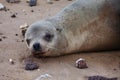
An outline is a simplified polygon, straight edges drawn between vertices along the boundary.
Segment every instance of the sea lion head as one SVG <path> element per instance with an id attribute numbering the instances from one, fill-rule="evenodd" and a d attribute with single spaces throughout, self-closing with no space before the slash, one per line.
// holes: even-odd
<path id="1" fill-rule="evenodd" d="M 46 56 L 50 56 L 54 55 L 57 51 L 56 47 L 57 41 L 57 36 L 58 38 L 56 29 L 50 22 L 44 21 L 38 21 L 40 22 L 36 22 L 31 25 L 30 26 L 27 30 L 25 34 L 25 40 L 27 44 L 28 47 L 34 55 Z"/>

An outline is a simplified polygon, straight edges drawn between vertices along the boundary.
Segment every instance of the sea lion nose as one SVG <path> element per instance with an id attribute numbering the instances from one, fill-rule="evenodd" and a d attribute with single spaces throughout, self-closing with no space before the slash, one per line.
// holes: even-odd
<path id="1" fill-rule="evenodd" d="M 33 45 L 33 49 L 36 51 L 41 51 L 41 48 L 40 43 L 36 43 L 34 44 Z"/>

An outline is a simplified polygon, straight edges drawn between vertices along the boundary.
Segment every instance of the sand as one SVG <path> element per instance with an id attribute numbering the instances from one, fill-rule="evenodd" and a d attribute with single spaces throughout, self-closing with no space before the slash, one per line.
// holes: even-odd
<path id="1" fill-rule="evenodd" d="M 4 11 L 0 11 L 0 39 L 2 39 L 0 42 L 0 80 L 34 80 L 38 77 L 42 75 L 47 74 L 51 75 L 52 77 L 43 78 L 40 80 L 87 80 L 86 76 L 92 76 L 99 75 L 107 77 L 119 77 L 120 80 L 120 51 L 114 51 L 100 52 L 80 53 L 73 54 L 64 56 L 48 58 L 37 58 L 33 57 L 34 62 L 37 62 L 39 66 L 40 66 L 38 70 L 28 71 L 24 70 L 24 65 L 23 60 L 29 56 L 30 54 L 29 50 L 27 48 L 26 44 L 21 40 L 25 40 L 24 39 L 21 34 L 21 32 L 19 28 L 19 26 L 25 23 L 28 23 L 29 25 L 36 21 L 48 18 L 54 15 L 67 5 L 73 2 L 74 0 L 73 1 L 63 0 L 58 1 L 54 1 L 53 4 L 49 4 L 45 1 L 47 0 L 38 0 L 38 2 L 37 6 L 33 7 L 28 6 L 28 4 L 25 0 L 21 0 L 21 2 L 19 3 L 12 3 L 14 4 L 8 3 L 4 0 L 0 0 L 0 4 L 1 3 L 6 6 L 10 10 L 6 12 Z M 82 58 L 86 59 L 86 60 L 88 67 L 87 69 L 79 69 L 75 67 L 75 61 L 80 58 Z M 13 59 L 14 63 L 15 64 L 10 64 L 9 60 L 10 58 Z M 16 18 L 11 18 L 11 15 L 17 13 Z M 31 10 L 34 10 L 34 12 L 31 12 Z"/>

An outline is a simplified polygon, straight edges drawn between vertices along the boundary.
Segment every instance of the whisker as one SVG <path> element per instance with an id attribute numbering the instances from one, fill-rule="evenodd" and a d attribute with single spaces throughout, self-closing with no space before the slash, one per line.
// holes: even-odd
<path id="1" fill-rule="evenodd" d="M 62 54 L 61 53 L 60 50 L 54 47 L 48 46 L 48 45 L 45 47 L 50 48 L 56 50 L 58 55 Z"/>
<path id="2" fill-rule="evenodd" d="M 57 48 L 53 47 L 47 45 L 48 48 L 53 48 L 51 49 L 59 50 Z"/>

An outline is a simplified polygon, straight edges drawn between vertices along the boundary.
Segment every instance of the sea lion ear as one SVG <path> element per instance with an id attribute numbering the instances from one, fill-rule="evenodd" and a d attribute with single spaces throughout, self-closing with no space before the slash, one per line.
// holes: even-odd
<path id="1" fill-rule="evenodd" d="M 56 27 L 56 31 L 61 32 L 62 30 L 63 29 L 57 28 Z"/>

